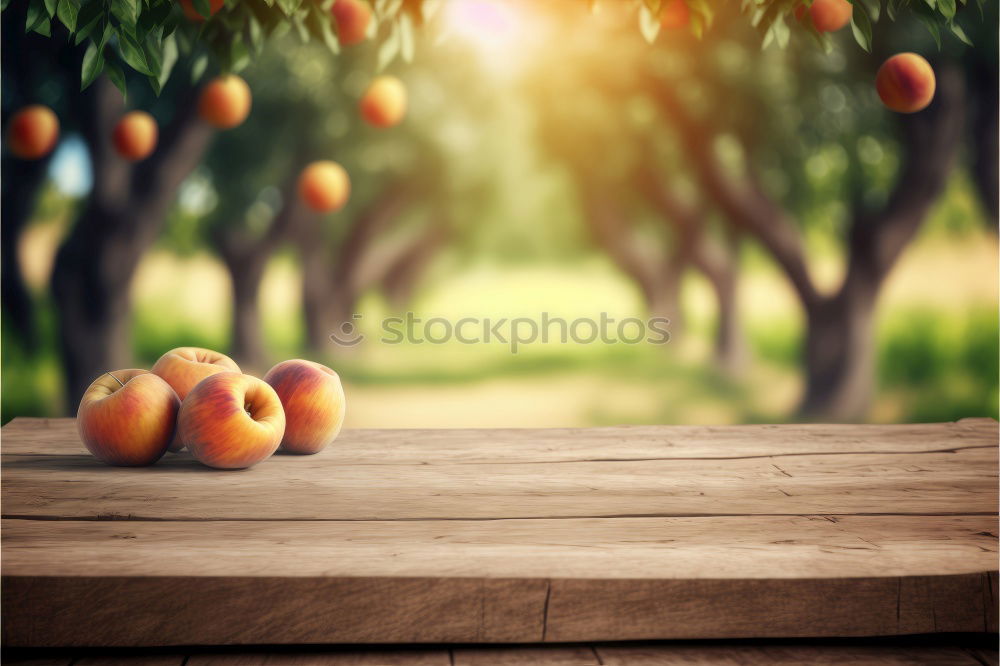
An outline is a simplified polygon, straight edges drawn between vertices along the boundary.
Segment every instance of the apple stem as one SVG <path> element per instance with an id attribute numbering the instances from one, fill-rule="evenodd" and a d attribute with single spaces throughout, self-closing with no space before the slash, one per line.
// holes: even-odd
<path id="1" fill-rule="evenodd" d="M 104 373 L 110 376 L 117 381 L 120 385 L 120 386 L 124 387 L 124 383 L 115 376 L 110 372 L 108 372 Z"/>

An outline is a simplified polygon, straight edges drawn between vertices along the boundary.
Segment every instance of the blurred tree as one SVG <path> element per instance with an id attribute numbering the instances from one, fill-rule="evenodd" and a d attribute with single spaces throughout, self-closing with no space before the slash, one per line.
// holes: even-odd
<path id="1" fill-rule="evenodd" d="M 856 143 L 859 130 L 891 133 L 900 146 L 902 167 L 886 200 L 873 205 L 866 201 L 866 184 L 860 179 L 847 179 L 847 199 L 853 202 L 847 234 L 847 265 L 844 280 L 832 294 L 821 291 L 811 277 L 803 240 L 793 212 L 766 189 L 763 173 L 771 148 L 788 140 L 788 116 L 781 112 L 793 105 L 774 98 L 766 86 L 756 95 L 742 95 L 738 111 L 729 102 L 735 96 L 724 75 L 703 60 L 685 74 L 664 74 L 651 59 L 642 83 L 674 128 L 701 186 L 737 228 L 755 238 L 781 267 L 801 301 L 807 320 L 805 348 L 806 390 L 800 409 L 805 416 L 848 420 L 863 416 L 871 401 L 874 374 L 873 317 L 881 284 L 943 190 L 957 158 L 965 123 L 965 81 L 947 52 L 937 59 L 938 88 L 933 105 L 920 114 L 892 117 L 874 104 L 858 101 L 871 96 L 870 85 L 881 58 L 857 58 L 845 72 L 845 85 L 869 87 L 854 99 L 859 108 L 875 118 L 873 125 L 864 125 L 860 118 L 843 126 L 835 122 L 826 125 L 844 144 Z M 801 99 L 803 87 L 821 80 L 818 73 L 801 66 L 795 100 Z M 702 97 L 691 103 L 678 93 L 687 86 L 696 86 Z M 723 136 L 734 148 L 727 156 L 718 149 Z M 748 79 L 766 82 L 769 77 L 759 70 Z M 805 142 L 806 151 L 816 151 L 817 145 Z M 787 158 L 788 152 L 778 149 L 777 159 Z M 784 171 L 796 170 L 785 161 Z"/>
<path id="2" fill-rule="evenodd" d="M 201 223 L 206 238 L 223 259 L 229 271 L 233 290 L 232 355 L 249 367 L 263 367 L 267 361 L 257 300 L 267 260 L 284 245 L 290 245 L 301 259 L 303 312 L 307 345 L 314 353 L 331 353 L 330 335 L 351 320 L 360 294 L 382 283 L 388 274 L 412 284 L 439 244 L 428 241 L 444 237 L 436 225 L 391 239 L 385 239 L 408 210 L 429 196 L 429 184 L 444 173 L 441 163 L 432 159 L 435 149 L 410 122 L 391 130 L 365 129 L 356 113 L 358 92 L 369 79 L 375 52 L 360 45 L 334 59 L 320 47 L 279 39 L 248 78 L 255 92 L 254 111 L 240 134 L 222 135 L 205 160 L 219 201 Z M 345 210 L 330 214 L 314 213 L 303 204 L 297 191 L 299 173 L 309 162 L 328 158 L 340 162 L 353 177 L 351 198 Z M 271 137 L 267 142 L 245 141 L 243 134 Z M 396 282 L 394 298 L 398 300 L 407 292 Z"/>
<path id="3" fill-rule="evenodd" d="M 899 42 L 931 50 L 915 35 L 913 22 L 880 23 L 875 57 L 853 50 L 824 56 L 798 39 L 785 51 L 767 51 L 753 58 L 758 38 L 738 16 L 719 16 L 710 34 L 700 43 L 681 33 L 659 43 L 654 52 L 637 49 L 626 25 L 609 20 L 597 30 L 580 26 L 581 37 L 562 46 L 577 62 L 578 79 L 558 82 L 585 93 L 571 97 L 547 78 L 534 91 L 548 94 L 543 116 L 557 106 L 571 114 L 543 123 L 542 134 L 578 175 L 581 195 L 598 239 L 620 266 L 639 283 L 652 309 L 676 291 L 676 272 L 644 269 L 632 249 L 627 211 L 636 173 L 630 168 L 652 144 L 656 159 L 646 159 L 639 181 L 666 216 L 704 229 L 704 223 L 678 209 L 670 195 L 689 172 L 699 193 L 695 200 L 712 201 L 735 230 L 756 240 L 782 269 L 802 304 L 807 321 L 804 357 L 807 384 L 800 411 L 810 417 L 853 419 L 864 415 L 871 399 L 873 376 L 873 314 L 881 284 L 945 187 L 957 159 L 966 124 L 966 82 L 956 62 L 962 48 L 955 39 L 934 60 L 939 85 L 934 103 L 926 111 L 908 116 L 888 113 L 874 98 L 875 69 Z M 806 210 L 817 202 L 803 165 L 824 157 L 831 145 L 846 157 L 847 169 L 830 194 L 851 204 L 846 234 L 847 259 L 844 280 L 832 294 L 821 291 L 812 277 L 797 209 Z M 891 189 L 884 179 L 869 179 L 860 147 L 870 144 L 899 146 L 901 167 Z M 713 280 L 711 268 L 705 272 L 716 286 L 720 304 L 731 295 L 731 277 Z M 987 107 L 996 87 L 995 79 L 981 95 Z M 597 41 L 616 44 L 597 53 L 589 46 Z M 995 8 L 990 7 L 989 22 L 996 26 Z M 984 51 L 994 49 L 995 33 Z"/>

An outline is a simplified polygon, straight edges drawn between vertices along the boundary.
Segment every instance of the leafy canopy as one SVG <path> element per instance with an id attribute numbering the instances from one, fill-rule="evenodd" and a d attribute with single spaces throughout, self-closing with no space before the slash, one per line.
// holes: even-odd
<path id="1" fill-rule="evenodd" d="M 266 40 L 293 31 L 305 42 L 318 41 L 335 54 L 340 50 L 330 11 L 333 0 L 226 0 L 223 9 L 213 16 L 209 0 L 190 0 L 193 7 L 206 21 L 191 21 L 186 17 L 178 0 L 25 0 L 29 2 L 25 30 L 52 37 L 54 22 L 64 26 L 74 44 L 87 43 L 81 66 L 81 87 L 86 88 L 103 72 L 125 93 L 127 68 L 147 78 L 154 91 L 159 94 L 181 56 L 190 56 L 192 81 L 200 80 L 212 60 L 222 72 L 240 72 L 262 51 Z M 813 0 L 678 0 L 686 3 L 690 11 L 689 29 L 698 37 L 711 27 L 715 12 L 734 11 L 744 16 L 760 32 L 763 48 L 773 44 L 785 48 L 794 29 L 806 31 L 825 49 L 830 49 L 830 36 L 818 33 L 809 21 L 799 22 L 793 17 L 797 5 L 809 5 Z M 903 12 L 911 12 L 923 22 L 940 47 L 942 27 L 967 44 L 972 44 L 962 27 L 955 20 L 957 13 L 969 0 L 853 0 L 851 27 L 856 42 L 867 51 L 872 47 L 872 26 L 884 15 L 893 20 Z M 443 2 L 462 0 L 361 0 L 370 4 L 374 12 L 368 35 L 379 40 L 378 69 L 383 68 L 399 55 L 409 61 L 413 54 L 413 31 L 430 19 Z M 628 0 L 638 19 L 639 31 L 648 42 L 655 41 L 661 29 L 660 15 L 669 0 Z M 600 0 L 570 0 L 589 4 L 596 14 Z M 975 0 L 982 18 L 984 0 Z M 0 8 L 6 9 L 12 0 L 0 0 Z"/>

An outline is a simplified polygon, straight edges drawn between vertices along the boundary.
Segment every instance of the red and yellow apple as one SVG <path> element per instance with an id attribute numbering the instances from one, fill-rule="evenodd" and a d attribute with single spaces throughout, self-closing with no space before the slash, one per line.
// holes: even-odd
<path id="1" fill-rule="evenodd" d="M 96 457 L 109 465 L 130 466 L 149 465 L 157 461 L 167 449 L 173 439 L 180 401 L 172 388 L 161 377 L 141 369 L 126 369 L 104 374 L 96 379 L 83 394 L 77 413 L 77 427 L 84 445 Z"/>
<path id="2" fill-rule="evenodd" d="M 811 21 L 816 30 L 821 33 L 838 31 L 843 28 L 850 22 L 853 11 L 853 4 L 848 0 L 813 0 L 808 10 Z"/>
<path id="3" fill-rule="evenodd" d="M 344 391 L 339 377 L 335 371 L 321 364 L 306 360 L 295 359 L 282 362 L 276 365 L 265 375 L 264 380 L 274 389 L 282 404 L 286 420 L 285 433 L 280 445 L 282 449 L 291 453 L 306 454 L 317 453 L 335 440 L 341 429 L 345 418 L 346 406 Z"/>
<path id="4" fill-rule="evenodd" d="M 30 105 L 16 112 L 9 120 L 7 134 L 7 139 L 11 152 L 18 158 L 30 160 L 39 159 L 49 154 L 57 143 L 59 135 L 59 122 L 54 112 L 49 108 L 43 105 Z"/>
<path id="5" fill-rule="evenodd" d="M 367 30 L 373 14 L 367 3 L 360 0 L 336 0 L 331 7 L 331 11 L 337 36 L 341 44 L 348 45 L 357 44 L 366 38 Z"/>
<path id="6" fill-rule="evenodd" d="M 936 87 L 936 79 L 933 69 L 926 59 L 915 53 L 900 53 L 889 58 L 879 68 L 876 78 L 876 88 L 879 96 L 885 106 L 894 111 L 902 113 L 914 113 L 927 107 L 933 99 Z"/>
<path id="7" fill-rule="evenodd" d="M 182 401 L 199 382 L 209 376 L 222 372 L 241 372 L 239 366 L 228 356 L 208 349 L 193 347 L 180 347 L 167 352 L 160 357 L 152 368 L 152 372 L 162 378 L 171 386 Z"/>
<path id="8" fill-rule="evenodd" d="M 230 129 L 242 124 L 249 114 L 252 103 L 252 97 L 250 89 L 245 80 L 238 76 L 231 74 L 217 77 L 204 86 L 200 95 L 198 105 L 198 111 L 201 118 L 210 125 L 219 129 Z"/>
<path id="9" fill-rule="evenodd" d="M 113 132 L 113 143 L 118 154 L 125 159 L 131 161 L 139 161 L 149 156 L 156 148 L 158 136 L 158 128 L 155 120 L 150 114 L 143 111 L 133 111 L 124 115 L 117 124 Z"/>
<path id="10" fill-rule="evenodd" d="M 345 169 L 334 161 L 322 160 L 309 164 L 301 173 L 298 180 L 298 192 L 300 197 L 309 208 L 318 212 L 334 212 L 342 208 L 346 203 L 350 194 L 350 179 Z"/>
<path id="11" fill-rule="evenodd" d="M 685 0 L 668 0 L 661 6 L 660 19 L 661 27 L 665 29 L 677 29 L 682 28 L 688 25 L 690 21 L 690 10 Z"/>
<path id="12" fill-rule="evenodd" d="M 364 120 L 372 126 L 380 128 L 387 128 L 397 125 L 405 115 L 407 104 L 407 94 L 405 84 L 394 76 L 384 75 L 374 79 L 360 100 L 360 112 Z"/>
<path id="13" fill-rule="evenodd" d="M 285 416 L 279 397 L 271 386 L 257 378 L 236 372 L 221 372 L 204 379 L 191 391 L 181 405 L 178 417 L 178 437 L 197 460 L 211 467 L 226 469 L 240 469 L 252 466 L 271 456 L 280 444 L 285 430 Z"/>

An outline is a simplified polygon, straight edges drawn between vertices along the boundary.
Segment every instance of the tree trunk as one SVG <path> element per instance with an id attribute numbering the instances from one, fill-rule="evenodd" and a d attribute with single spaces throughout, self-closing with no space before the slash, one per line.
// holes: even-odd
<path id="1" fill-rule="evenodd" d="M 933 106 L 926 111 L 900 120 L 904 152 L 902 171 L 884 209 L 873 215 L 856 214 L 849 235 L 849 263 L 843 285 L 834 297 L 818 299 L 807 305 L 807 335 L 805 355 L 808 385 L 799 411 L 806 417 L 856 421 L 867 414 L 874 391 L 874 312 L 881 285 L 904 250 L 920 229 L 930 208 L 943 192 L 954 164 L 966 114 L 964 80 L 952 66 L 938 67 L 938 90 Z"/>
<path id="2" fill-rule="evenodd" d="M 91 157 L 94 183 L 89 201 L 57 254 L 52 279 L 52 293 L 59 313 L 58 336 L 66 382 L 67 405 L 75 405 L 90 382 L 105 371 L 118 369 L 130 363 L 131 353 L 128 331 L 130 282 L 139 261 L 157 236 L 180 183 L 198 163 L 212 135 L 211 129 L 197 121 L 196 104 L 180 101 L 178 115 L 164 131 L 159 150 L 133 170 L 128 163 L 114 155 L 108 139 L 124 107 L 120 93 L 102 76 L 87 92 L 85 132 Z"/>
<path id="3" fill-rule="evenodd" d="M 302 293 L 307 345 L 311 351 L 322 354 L 343 352 L 352 346 L 337 344 L 331 335 L 343 340 L 353 340 L 357 323 L 354 316 L 358 299 L 369 284 L 362 284 L 358 270 L 374 242 L 412 200 L 416 184 L 398 181 L 385 189 L 368 208 L 364 210 L 352 221 L 346 236 L 335 252 L 335 259 L 331 260 L 320 222 L 313 217 L 306 217 L 297 227 L 294 238 L 302 263 L 303 286 Z"/>
<path id="4" fill-rule="evenodd" d="M 299 242 L 299 251 L 302 268 L 302 300 L 307 348 L 313 353 L 330 354 L 332 342 L 330 335 L 336 333 L 333 324 L 335 317 L 330 306 L 331 275 L 329 261 L 321 242 Z"/>
<path id="5" fill-rule="evenodd" d="M 2 192 L 0 199 L 0 222 L 3 241 L 0 259 L 0 283 L 2 287 L 2 304 L 5 320 L 27 349 L 36 350 L 38 343 L 36 333 L 32 298 L 24 281 L 18 254 L 18 242 L 22 231 L 29 221 L 34 209 L 40 187 L 44 181 L 49 164 L 48 158 L 33 161 L 17 160 L 5 157 L 3 161 Z"/>
<path id="6" fill-rule="evenodd" d="M 867 413 L 874 393 L 873 384 L 875 355 L 873 330 L 873 320 L 878 289 L 877 285 L 857 283 L 834 296 L 816 303 L 807 312 L 807 326 L 805 351 L 806 391 L 799 410 L 803 417 L 840 421 L 854 420 Z"/>
<path id="7" fill-rule="evenodd" d="M 735 265 L 730 265 L 708 277 L 716 295 L 718 315 L 714 351 L 715 362 L 724 373 L 730 375 L 738 375 L 745 366 L 747 353 L 746 344 L 738 309 L 737 290 L 737 271 Z M 702 273 L 708 273 L 703 268 Z"/>
<path id="8" fill-rule="evenodd" d="M 67 406 L 74 407 L 89 383 L 104 372 L 127 367 L 131 362 L 128 328 L 129 301 L 129 279 L 144 249 L 137 243 L 130 243 L 119 237 L 95 233 L 95 229 L 103 229 L 119 212 L 110 211 L 93 201 L 83 213 L 70 236 L 58 252 L 52 276 L 52 292 L 59 314 L 58 339 L 65 374 Z M 136 220 L 141 224 L 149 221 Z"/>
<path id="9" fill-rule="evenodd" d="M 262 333 L 259 300 L 260 287 L 270 252 L 261 252 L 254 243 L 235 235 L 222 233 L 216 240 L 216 246 L 230 274 L 233 306 L 231 330 L 230 355 L 242 366 L 261 369 L 267 362 Z"/>
<path id="10" fill-rule="evenodd" d="M 433 223 L 421 234 L 414 239 L 411 246 L 404 249 L 391 265 L 387 266 L 381 281 L 383 293 L 391 307 L 400 310 L 412 300 L 414 291 L 420 279 L 432 262 L 434 258 L 447 241 L 448 232 L 441 224 Z"/>

